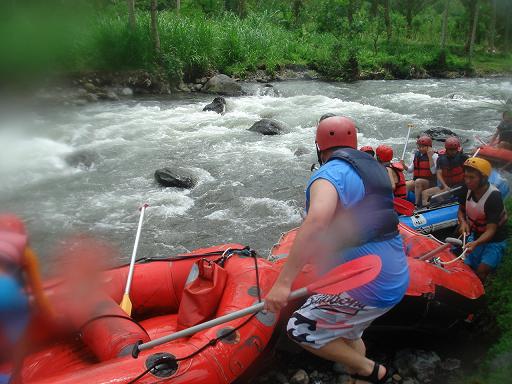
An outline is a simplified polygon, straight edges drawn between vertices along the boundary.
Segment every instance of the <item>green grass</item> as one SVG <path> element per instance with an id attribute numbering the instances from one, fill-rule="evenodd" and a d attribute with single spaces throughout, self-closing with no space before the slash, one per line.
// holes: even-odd
<path id="1" fill-rule="evenodd" d="M 159 12 L 159 29 L 161 44 L 161 57 L 155 57 L 152 50 L 149 12 L 140 10 L 137 14 L 137 30 L 128 29 L 126 13 L 121 6 L 101 9 L 85 8 L 73 12 L 33 9 L 6 15 L 0 21 L 0 78 L 8 79 L 15 75 L 78 72 L 83 71 L 154 70 L 158 64 L 171 80 L 180 81 L 183 77 L 187 82 L 215 71 L 241 77 L 262 68 L 271 75 L 289 63 L 306 65 L 317 70 L 327 78 L 342 80 L 350 77 L 355 69 L 368 72 L 385 72 L 390 78 L 408 78 L 412 72 L 429 71 L 436 74 L 445 71 L 469 72 L 469 67 L 460 46 L 450 46 L 445 60 L 440 60 L 440 50 L 432 43 L 406 40 L 402 37 L 387 43 L 382 37 L 377 43 L 377 51 L 369 34 L 363 31 L 350 40 L 343 34 L 321 33 L 307 25 L 300 29 L 288 29 L 276 19 L 276 15 L 263 12 L 251 14 L 242 20 L 231 14 L 220 14 L 209 18 L 201 13 L 178 17 L 172 10 Z M 510 55 L 493 56 L 477 51 L 473 66 L 481 73 L 512 71 Z"/>

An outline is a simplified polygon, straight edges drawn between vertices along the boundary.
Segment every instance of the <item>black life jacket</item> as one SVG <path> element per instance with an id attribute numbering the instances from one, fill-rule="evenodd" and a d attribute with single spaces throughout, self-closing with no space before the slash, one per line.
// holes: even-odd
<path id="1" fill-rule="evenodd" d="M 361 214 L 355 216 L 357 228 L 362 237 L 361 243 L 386 240 L 398 235 L 398 217 L 394 209 L 393 198 L 393 193 L 387 172 L 384 167 L 380 166 L 373 157 L 366 153 L 350 148 L 341 148 L 335 150 L 327 161 L 338 159 L 348 162 L 362 179 L 365 190 L 365 195 L 363 199 L 353 207 L 353 212 Z"/>

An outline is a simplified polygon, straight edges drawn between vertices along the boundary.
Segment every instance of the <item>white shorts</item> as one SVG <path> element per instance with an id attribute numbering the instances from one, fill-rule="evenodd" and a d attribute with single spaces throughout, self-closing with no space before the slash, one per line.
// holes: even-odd
<path id="1" fill-rule="evenodd" d="M 311 296 L 301 308 L 294 312 L 287 325 L 287 332 L 289 337 L 296 342 L 317 349 L 338 338 L 342 338 L 350 340 L 360 339 L 365 329 L 377 318 L 389 311 L 393 307 L 379 308 L 363 304 L 351 297 L 347 292 L 336 295 L 327 295 L 319 294 Z"/>

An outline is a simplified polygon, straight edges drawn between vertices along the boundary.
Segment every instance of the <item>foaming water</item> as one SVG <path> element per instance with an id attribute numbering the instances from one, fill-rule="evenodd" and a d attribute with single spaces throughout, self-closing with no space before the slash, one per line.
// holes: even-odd
<path id="1" fill-rule="evenodd" d="M 422 130 L 435 127 L 449 128 L 469 139 L 469 147 L 476 136 L 484 137 L 492 133 L 500 117 L 496 109 L 512 91 L 511 79 L 458 79 L 454 80 L 387 81 L 370 81 L 347 84 L 302 81 L 273 83 L 281 97 L 261 96 L 228 97 L 225 115 L 201 111 L 214 96 L 194 94 L 174 98 L 152 97 L 35 112 L 27 116 L 22 130 L 14 130 L 12 125 L 0 127 L 0 141 L 8 144 L 0 154 L 0 204 L 27 219 L 33 245 L 50 264 L 53 247 L 65 237 L 77 232 L 86 232 L 110 241 L 120 248 L 123 260 L 130 256 L 139 216 L 138 206 L 146 202 L 150 204 L 145 217 L 138 256 L 160 256 L 224 242 L 246 243 L 264 255 L 282 232 L 300 224 L 304 201 L 304 190 L 312 163 L 316 161 L 314 138 L 315 127 L 320 116 L 329 112 L 351 116 L 357 122 L 359 144 L 376 146 L 382 143 L 392 145 L 398 158 L 402 153 L 408 123 L 414 123 L 413 138 Z M 159 187 L 153 179 L 154 170 L 167 167 L 195 180 L 195 187 L 189 190 Z M 247 130 L 261 118 L 276 119 L 286 127 L 280 136 L 264 136 Z M 76 167 L 66 161 L 66 156 L 83 150 L 95 158 L 91 167 Z M 411 140 L 406 160 L 414 146 Z"/>

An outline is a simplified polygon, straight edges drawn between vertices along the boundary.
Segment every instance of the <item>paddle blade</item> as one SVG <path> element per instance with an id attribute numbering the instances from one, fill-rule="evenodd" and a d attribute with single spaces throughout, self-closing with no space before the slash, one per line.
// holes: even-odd
<path id="1" fill-rule="evenodd" d="M 380 272 L 382 265 L 380 257 L 376 255 L 366 255 L 342 264 L 321 277 L 316 282 L 309 284 L 306 288 L 309 293 L 333 294 L 338 294 L 361 286 L 370 282 L 376 278 Z"/>
<path id="2" fill-rule="evenodd" d="M 124 294 L 122 300 L 120 304 L 121 309 L 127 313 L 129 317 L 130 315 L 131 317 L 132 308 L 132 304 L 130 298 L 128 294 Z"/>
<path id="3" fill-rule="evenodd" d="M 400 215 L 411 216 L 414 214 L 415 207 L 414 204 L 407 200 L 401 198 L 395 197 L 393 202 L 395 211 Z"/>

